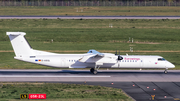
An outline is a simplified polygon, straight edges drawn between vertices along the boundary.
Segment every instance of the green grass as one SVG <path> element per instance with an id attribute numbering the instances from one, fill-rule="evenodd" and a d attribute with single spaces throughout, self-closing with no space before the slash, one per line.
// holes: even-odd
<path id="1" fill-rule="evenodd" d="M 0 20 L 0 41 L 9 41 L 8 36 L 4 35 L 8 31 L 23 31 L 27 33 L 26 38 L 30 41 L 49 41 L 52 39 L 56 42 L 110 42 L 114 41 L 118 42 L 127 42 L 129 39 L 129 37 L 134 38 L 134 41 L 138 41 L 145 42 L 143 41 L 154 42 L 176 42 L 180 40 L 179 33 L 180 29 L 180 19 L 174 20 L 163 19 L 161 20 L 126 20 L 128 19 L 120 20 L 67 20 L 55 19 L 25 20 L 20 20 L 12 19 L 10 20 Z M 113 28 L 109 28 L 109 24 L 113 24 Z"/>
<path id="2" fill-rule="evenodd" d="M 180 43 L 178 42 L 173 42 L 155 43 L 138 43 L 114 42 L 52 42 L 54 43 L 48 42 L 44 42 L 36 41 L 38 42 L 30 41 L 29 42 L 33 49 L 41 50 L 52 51 L 62 52 L 63 51 L 73 51 L 78 52 L 78 49 L 81 52 L 86 52 L 90 49 L 94 49 L 105 52 L 107 51 L 111 52 L 117 50 L 115 49 L 120 49 L 122 51 L 129 51 L 131 46 L 132 48 L 133 46 L 133 50 L 137 52 L 138 51 L 157 51 L 161 52 L 166 51 L 179 51 L 180 53 Z M 11 45 L 10 42 L 5 41 L 1 41 L 3 42 L 0 42 L 1 47 L 0 51 L 11 51 L 13 50 Z"/>
<path id="3" fill-rule="evenodd" d="M 26 7 L 0 7 L 0 15 L 65 15 L 63 16 L 70 15 L 78 15 L 82 16 L 93 15 L 93 16 L 98 15 L 118 16 L 131 16 L 135 15 L 136 16 L 140 15 L 151 16 L 179 16 L 180 14 L 179 12 L 180 8 L 178 7 L 159 7 L 155 6 L 139 7 L 116 7 L 112 6 L 108 7 L 109 6 L 103 7 L 66 7 L 39 7 L 30 6 Z M 83 10 L 83 12 L 80 11 Z M 77 11 L 78 8 L 78 13 Z"/>
<path id="4" fill-rule="evenodd" d="M 79 19 L 75 20 L 53 19 L 22 19 L 20 20 L 16 19 L 12 19 L 6 20 L 0 19 L 0 53 L 1 59 L 0 67 L 5 69 L 12 68 L 29 68 L 27 69 L 34 68 L 32 69 L 39 68 L 48 69 L 51 67 L 46 67 L 29 63 L 23 62 L 13 59 L 15 53 L 6 51 L 12 51 L 12 47 L 8 37 L 5 33 L 9 31 L 18 31 L 27 33 L 26 37 L 30 44 L 34 49 L 41 50 L 56 52 L 69 53 L 82 53 L 86 52 L 90 49 L 95 49 L 101 52 L 109 52 L 113 53 L 116 49 L 120 49 L 123 53 L 135 54 L 144 55 L 142 54 L 151 55 L 160 55 L 176 65 L 176 69 L 180 69 L 179 55 L 180 51 L 180 39 L 179 35 L 180 29 L 180 19 L 174 20 L 163 19 L 159 20 L 147 20 L 143 19 L 135 20 L 126 20 L 128 19 L 120 20 L 89 20 Z M 129 37 L 134 39 L 134 43 L 129 42 Z M 129 52 L 130 47 L 133 47 L 134 53 Z M 109 24 L 113 24 L 113 28 L 109 28 Z M 52 44 L 51 39 L 55 40 Z"/>
<path id="5" fill-rule="evenodd" d="M 0 28 L 14 28 L 10 30 L 17 29 L 22 29 L 20 30 L 27 28 L 35 29 L 44 28 L 55 28 L 53 29 L 62 28 L 110 28 L 109 25 L 110 24 L 114 25 L 113 26 L 113 28 L 130 28 L 145 29 L 143 28 L 153 29 L 151 28 L 157 29 L 161 28 L 164 29 L 166 28 L 179 29 L 180 25 L 179 26 L 180 20 L 180 19 L 68 19 L 70 20 L 66 19 L 0 19 Z"/>
<path id="6" fill-rule="evenodd" d="M 121 89 L 117 89 L 108 87 L 94 86 L 83 84 L 70 84 L 52 83 L 1 83 L 0 90 L 0 100 L 6 101 L 13 100 L 13 101 L 20 100 L 20 94 L 46 94 L 46 100 L 42 100 L 44 101 L 55 100 L 64 100 L 69 101 L 67 100 L 74 101 L 85 100 L 92 101 L 96 100 L 101 101 L 105 100 L 108 101 L 108 100 L 113 101 L 115 100 L 120 101 L 132 101 L 132 99 L 125 94 Z"/>

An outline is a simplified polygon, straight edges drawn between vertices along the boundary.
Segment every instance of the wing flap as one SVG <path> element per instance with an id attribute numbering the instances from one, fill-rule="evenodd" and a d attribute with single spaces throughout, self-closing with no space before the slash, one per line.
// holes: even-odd
<path id="1" fill-rule="evenodd" d="M 80 59 L 79 58 L 79 62 L 93 63 L 95 62 L 93 61 L 98 61 L 96 60 L 103 57 L 96 54 L 92 54 L 94 55 L 89 55 L 85 56 Z"/>

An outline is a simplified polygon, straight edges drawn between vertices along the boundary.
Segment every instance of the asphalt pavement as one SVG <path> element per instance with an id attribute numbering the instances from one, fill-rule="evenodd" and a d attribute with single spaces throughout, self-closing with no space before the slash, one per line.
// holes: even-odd
<path id="1" fill-rule="evenodd" d="M 1 69 L 0 72 L 0 82 L 45 82 L 58 83 L 79 84 L 96 85 L 110 87 L 121 89 L 130 96 L 137 101 L 169 101 L 180 100 L 180 70 L 170 70 L 169 69 L 168 74 L 164 74 L 162 70 L 109 70 L 99 70 L 98 74 L 97 75 L 91 74 L 89 70 L 54 70 L 34 69 L 36 70 L 30 69 Z"/>

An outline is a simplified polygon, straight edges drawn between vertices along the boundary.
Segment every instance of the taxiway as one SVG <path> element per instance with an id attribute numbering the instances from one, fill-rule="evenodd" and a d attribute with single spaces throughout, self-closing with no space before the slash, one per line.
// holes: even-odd
<path id="1" fill-rule="evenodd" d="M 58 83 L 79 84 L 97 85 L 102 86 L 117 88 L 121 89 L 137 101 L 146 101 L 153 100 L 152 96 L 154 96 L 154 101 L 169 101 L 180 100 L 180 70 L 169 70 L 167 75 L 162 72 L 165 70 L 111 70 L 99 70 L 98 74 L 97 75 L 91 74 L 89 70 L 62 70 L 58 69 L 54 70 L 34 69 L 36 70 L 30 69 L 1 69 L 0 72 L 0 82 L 45 82 Z"/>
<path id="2" fill-rule="evenodd" d="M 83 82 L 87 81 L 94 82 L 180 82 L 180 70 L 168 70 L 168 74 L 164 74 L 164 70 L 120 70 L 99 70 L 97 75 L 92 74 L 89 70 L 58 70 L 60 69 L 52 70 L 29 70 L 23 69 L 25 70 L 0 70 L 0 81 L 3 82 L 25 82 L 32 81 L 37 82 L 35 81 L 44 82 L 55 81 L 60 82 L 58 81 L 65 82 Z"/>

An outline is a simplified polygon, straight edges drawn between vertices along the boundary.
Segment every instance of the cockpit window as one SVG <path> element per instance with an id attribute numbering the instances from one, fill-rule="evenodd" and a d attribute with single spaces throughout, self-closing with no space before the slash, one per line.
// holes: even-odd
<path id="1" fill-rule="evenodd" d="M 158 58 L 158 61 L 165 61 L 165 59 L 163 58 Z"/>

